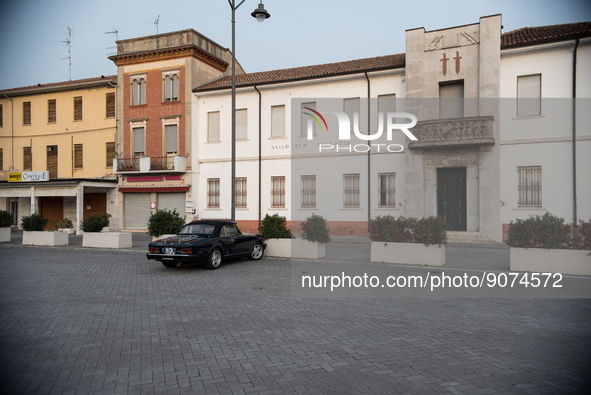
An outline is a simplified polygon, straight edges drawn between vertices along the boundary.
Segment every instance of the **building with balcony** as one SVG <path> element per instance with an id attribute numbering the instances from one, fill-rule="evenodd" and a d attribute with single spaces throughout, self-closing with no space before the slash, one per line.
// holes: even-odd
<path id="1" fill-rule="evenodd" d="M 113 166 L 116 136 L 116 117 L 115 76 L 102 77 L 38 85 L 0 91 L 0 208 L 13 212 L 14 227 L 20 226 L 22 217 L 36 212 L 49 219 L 46 229 L 54 229 L 53 225 L 64 218 L 71 219 L 78 232 L 83 221 L 93 214 L 111 214 L 112 229 L 116 229 L 118 212 L 117 193 L 117 181 Z"/>

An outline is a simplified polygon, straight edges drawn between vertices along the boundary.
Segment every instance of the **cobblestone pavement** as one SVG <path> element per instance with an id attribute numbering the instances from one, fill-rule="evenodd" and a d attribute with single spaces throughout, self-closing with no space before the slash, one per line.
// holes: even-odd
<path id="1" fill-rule="evenodd" d="M 479 394 L 494 393 L 589 393 L 591 381 L 591 299 L 486 297 L 464 298 L 455 293 L 448 297 L 365 297 L 352 293 L 334 297 L 308 297 L 290 289 L 299 263 L 276 259 L 258 261 L 236 260 L 212 272 L 196 266 L 167 269 L 136 251 L 27 247 L 3 244 L 0 248 L 0 394 L 71 394 L 193 394 L 197 393 L 254 394 L 453 393 Z M 364 270 L 421 273 L 426 269 L 359 262 L 351 259 L 341 264 L 349 270 Z M 590 288 L 590 278 L 565 278 L 565 285 Z"/>

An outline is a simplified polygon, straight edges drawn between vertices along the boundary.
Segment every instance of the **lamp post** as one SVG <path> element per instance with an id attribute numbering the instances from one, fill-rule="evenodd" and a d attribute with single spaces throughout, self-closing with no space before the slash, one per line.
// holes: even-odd
<path id="1" fill-rule="evenodd" d="M 234 222 L 235 218 L 236 198 L 235 194 L 236 166 L 236 93 L 235 70 L 235 11 L 247 0 L 243 0 L 237 5 L 235 4 L 235 0 L 228 0 L 232 10 L 232 62 L 232 79 L 231 96 L 232 126 L 231 143 L 232 147 L 231 170 L 231 220 Z M 250 14 L 255 18 L 261 23 L 271 15 L 265 10 L 262 1 L 258 7 Z"/>

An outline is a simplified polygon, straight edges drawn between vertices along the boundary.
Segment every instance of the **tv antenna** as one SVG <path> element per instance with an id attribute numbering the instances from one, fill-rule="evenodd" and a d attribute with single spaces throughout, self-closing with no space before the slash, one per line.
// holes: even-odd
<path id="1" fill-rule="evenodd" d="M 160 13 L 157 18 L 152 22 L 142 22 L 145 23 L 153 23 L 156 28 L 156 35 L 158 35 L 158 27 L 160 15 Z"/>
<path id="2" fill-rule="evenodd" d="M 69 26 L 68 29 L 68 35 L 65 41 L 61 41 L 67 44 L 68 48 L 68 57 L 66 58 L 60 59 L 63 60 L 68 59 L 69 61 L 69 78 L 70 82 L 72 80 L 71 75 L 71 30 Z"/>
<path id="3" fill-rule="evenodd" d="M 114 30 L 107 32 L 104 33 L 107 34 L 115 34 L 116 40 L 117 43 L 118 39 L 118 30 L 115 28 L 112 29 Z M 113 49 L 118 47 L 116 46 L 114 47 L 108 47 L 105 49 Z"/>

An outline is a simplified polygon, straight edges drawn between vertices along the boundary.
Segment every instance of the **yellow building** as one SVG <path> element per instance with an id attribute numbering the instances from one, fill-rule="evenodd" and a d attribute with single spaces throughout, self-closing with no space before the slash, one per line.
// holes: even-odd
<path id="1" fill-rule="evenodd" d="M 66 217 L 70 219 L 78 233 L 82 221 L 92 214 L 112 214 L 111 224 L 116 226 L 118 210 L 117 197 L 117 178 L 113 171 L 113 160 L 116 150 L 116 76 L 102 76 L 97 78 L 39 85 L 0 91 L 0 209 L 9 210 L 14 214 L 14 226 L 19 226 L 23 216 L 38 213 L 50 220 L 46 229 L 53 229 L 55 223 Z"/>

